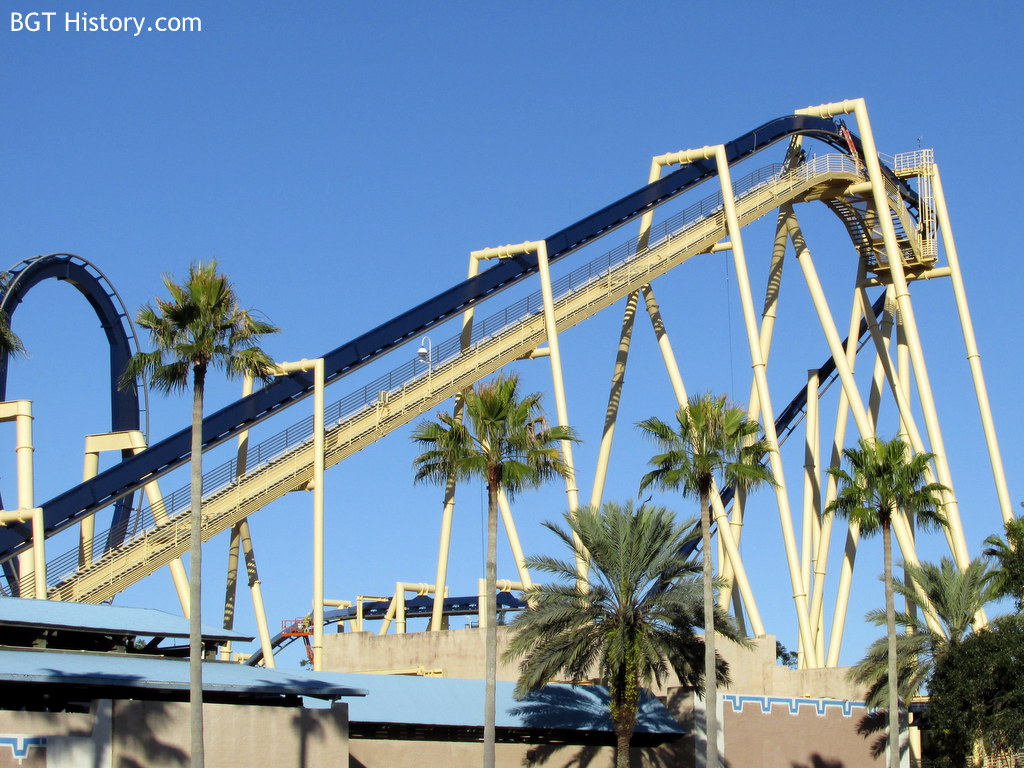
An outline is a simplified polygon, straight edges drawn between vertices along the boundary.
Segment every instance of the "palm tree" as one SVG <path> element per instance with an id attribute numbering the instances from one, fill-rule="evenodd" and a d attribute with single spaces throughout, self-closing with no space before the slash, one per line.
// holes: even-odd
<path id="1" fill-rule="evenodd" d="M 20 357 L 26 354 L 26 349 L 22 340 L 11 328 L 8 314 L 4 311 L 0 311 L 0 354 L 7 355 L 13 357 Z"/>
<path id="2" fill-rule="evenodd" d="M 939 483 L 926 483 L 926 472 L 933 455 L 926 453 L 912 454 L 908 445 L 898 438 L 888 441 L 874 438 L 860 440 L 858 448 L 844 450 L 843 454 L 850 471 L 835 466 L 828 470 L 838 481 L 836 499 L 826 507 L 826 514 L 836 514 L 859 524 L 861 534 L 870 535 L 880 530 L 883 537 L 884 582 L 886 603 L 888 706 L 890 744 L 897 745 L 890 750 L 890 768 L 899 768 L 899 718 L 898 663 L 892 560 L 891 528 L 894 516 L 902 512 L 912 522 L 923 528 L 946 525 L 940 494 L 947 489 Z"/>
<path id="3" fill-rule="evenodd" d="M 894 592 L 903 597 L 916 611 L 895 612 L 895 621 L 905 629 L 896 636 L 898 673 L 898 696 L 905 701 L 911 700 L 931 677 L 940 659 L 952 648 L 957 646 L 970 636 L 975 617 L 986 604 L 997 597 L 998 587 L 993 578 L 995 574 L 984 560 L 974 559 L 961 571 L 950 558 L 943 558 L 940 563 L 904 564 L 907 581 L 893 578 Z M 888 636 L 883 636 L 869 646 L 864 658 L 850 670 L 850 679 L 867 687 L 866 703 L 877 712 L 865 716 L 860 725 L 861 733 L 872 733 L 886 729 L 886 718 L 882 713 L 888 702 Z M 872 610 L 865 618 L 879 626 L 887 626 L 886 610 Z M 921 615 L 931 610 L 941 631 L 935 631 Z M 883 735 L 873 746 L 873 754 L 881 754 L 889 740 Z"/>
<path id="4" fill-rule="evenodd" d="M 277 328 L 254 317 L 251 312 L 240 308 L 233 286 L 225 275 L 217 273 L 217 262 L 191 264 L 187 281 L 179 286 L 169 274 L 162 277 L 171 299 L 156 299 L 156 308 L 146 304 L 139 311 L 135 322 L 149 331 L 155 349 L 151 352 L 141 352 L 132 357 L 121 379 L 122 387 L 131 385 L 138 375 L 148 376 L 153 387 L 166 392 L 186 389 L 191 375 L 193 394 L 191 458 L 189 617 L 190 621 L 190 719 L 192 766 L 202 766 L 204 762 L 202 704 L 201 627 L 201 558 L 202 428 L 205 380 L 209 368 L 223 368 L 230 378 L 248 374 L 267 381 L 276 370 L 273 361 L 258 345 L 264 335 L 278 332 Z"/>
<path id="5" fill-rule="evenodd" d="M 497 658 L 496 613 L 497 501 L 500 490 L 510 497 L 524 489 L 536 487 L 555 477 L 569 477 L 571 472 L 557 448 L 561 442 L 578 440 L 572 428 L 559 426 L 549 427 L 544 419 L 540 393 L 520 395 L 518 376 L 500 376 L 464 392 L 465 420 L 457 419 L 453 414 L 439 413 L 436 421 L 425 420 L 416 426 L 411 439 L 425 450 L 414 460 L 415 480 L 445 484 L 450 479 L 480 478 L 486 483 L 488 500 L 488 522 L 486 568 L 486 599 L 485 614 L 488 618 L 485 635 L 484 767 L 493 768 L 495 757 L 495 689 Z"/>
<path id="6" fill-rule="evenodd" d="M 10 315 L 5 310 L 0 310 L 0 355 L 14 357 L 20 357 L 26 355 L 26 349 L 22 340 L 10 327 Z M 13 279 L 10 272 L 0 272 L 0 293 L 6 292 Z"/>
<path id="7" fill-rule="evenodd" d="M 528 607 L 512 624 L 514 634 L 504 658 L 521 660 L 516 695 L 521 698 L 561 675 L 578 682 L 597 672 L 609 689 L 611 718 L 616 736 L 616 767 L 629 766 L 629 744 L 635 726 L 642 688 L 662 681 L 670 664 L 682 684 L 699 688 L 702 682 L 703 645 L 692 629 L 703 624 L 702 591 L 698 567 L 682 553 L 694 521 L 676 525 L 673 513 L 663 507 L 608 502 L 599 510 L 591 506 L 565 515 L 569 530 L 545 523 L 572 552 L 573 558 L 531 557 L 528 565 L 558 578 L 553 584 L 535 586 L 526 592 Z M 719 614 L 718 626 L 725 635 L 740 640 L 724 612 Z M 577 584 L 577 558 L 588 564 L 590 579 L 585 585 Z M 728 682 L 727 665 L 718 659 L 714 674 L 722 684 Z"/>
<path id="8" fill-rule="evenodd" d="M 738 490 L 749 490 L 759 485 L 773 483 L 770 471 L 759 462 L 769 449 L 767 441 L 757 438 L 760 426 L 748 419 L 744 410 L 726 404 L 726 398 L 708 393 L 689 398 L 687 406 L 676 411 L 677 429 L 656 418 L 647 419 L 638 425 L 644 435 L 657 443 L 663 452 L 651 458 L 650 464 L 655 468 L 641 479 L 640 492 L 652 485 L 667 490 L 680 490 L 684 496 L 696 495 L 700 499 L 704 593 L 705 665 L 706 765 L 710 768 L 717 768 L 719 761 L 717 745 L 717 693 L 714 676 L 715 660 L 713 569 L 711 550 L 711 496 L 716 480 L 719 488 L 730 486 Z"/>
<path id="9" fill-rule="evenodd" d="M 1005 540 L 997 535 L 992 535 L 985 539 L 986 548 L 983 553 L 987 557 L 994 558 L 996 562 L 995 578 L 999 595 L 1013 597 L 1018 611 L 1024 611 L 1024 518 L 1014 518 L 1005 524 Z"/>

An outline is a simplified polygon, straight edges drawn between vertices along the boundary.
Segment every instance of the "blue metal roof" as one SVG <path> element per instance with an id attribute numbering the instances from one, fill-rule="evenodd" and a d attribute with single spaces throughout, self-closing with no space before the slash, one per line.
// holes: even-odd
<path id="1" fill-rule="evenodd" d="M 352 722 L 400 723 L 446 726 L 483 726 L 484 681 L 478 680 L 392 675 L 340 674 L 350 684 L 370 689 L 370 697 L 349 703 L 349 717 Z M 612 732 L 613 728 L 608 712 L 609 694 L 604 686 L 573 686 L 565 684 L 551 684 L 519 701 L 513 695 L 515 683 L 498 680 L 496 691 L 496 727 Z M 684 734 L 684 730 L 656 697 L 644 691 L 636 728 L 637 734 Z"/>
<path id="2" fill-rule="evenodd" d="M 183 659 L 115 653 L 93 653 L 24 649 L 0 649 L 0 685 L 28 684 L 93 686 L 108 688 L 133 688 L 155 691 L 189 691 L 189 663 Z M 330 699 L 346 696 L 366 696 L 367 690 L 353 686 L 346 675 L 257 668 L 229 662 L 203 662 L 203 687 L 206 692 L 261 696 L 288 695 Z"/>
<path id="3" fill-rule="evenodd" d="M 0 601 L 0 626 L 16 626 L 61 629 L 82 632 L 123 635 L 185 638 L 189 636 L 188 619 L 152 608 L 140 608 L 102 604 L 98 605 L 57 601 L 2 597 Z M 252 637 L 230 630 L 202 625 L 202 636 L 206 641 L 251 641 Z"/>

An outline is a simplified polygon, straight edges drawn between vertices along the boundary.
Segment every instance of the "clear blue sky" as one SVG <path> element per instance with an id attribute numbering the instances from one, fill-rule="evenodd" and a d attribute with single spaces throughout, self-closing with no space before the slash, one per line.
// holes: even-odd
<path id="1" fill-rule="evenodd" d="M 278 360 L 317 356 L 460 280 L 472 249 L 546 236 L 641 185 L 653 154 L 730 140 L 765 121 L 807 105 L 864 96 L 883 153 L 934 147 L 947 191 L 1015 504 L 1021 497 L 1018 340 L 1022 270 L 1018 259 L 1021 105 L 1013 89 L 1021 74 L 1022 11 L 1012 3 L 910 5 L 872 2 L 847 5 L 734 3 L 716 8 L 678 3 L 581 2 L 493 4 L 425 2 L 188 3 L 160 0 L 82 4 L 55 0 L 44 6 L 4 4 L 0 48 L 0 134 L 5 148 L 0 195 L 0 268 L 37 254 L 67 250 L 97 263 L 133 309 L 160 292 L 160 273 L 183 274 L 191 260 L 216 258 L 235 281 L 244 304 L 260 309 L 284 331 L 266 345 Z M 396 581 L 433 581 L 440 491 L 411 485 L 413 449 L 402 432 L 328 473 L 328 597 L 388 593 Z M 106 349 L 92 311 L 67 285 L 45 284 L 34 290 L 13 319 L 32 356 L 14 365 L 8 395 L 36 401 L 38 502 L 80 479 L 82 435 L 107 430 Z M 936 281 L 914 289 L 972 554 L 999 523 L 948 283 Z M 717 260 L 670 277 L 658 287 L 691 391 L 731 391 L 745 402 L 749 367 L 732 270 Z M 272 622 L 309 611 L 309 495 L 292 495 L 258 514 L 252 522 Z M 577 452 L 584 495 L 589 489 L 621 308 L 564 335 L 571 417 L 587 441 Z M 638 441 L 629 423 L 671 412 L 670 393 L 645 327 L 637 327 L 637 368 L 630 377 L 610 498 L 630 498 L 652 448 Z M 797 637 L 773 502 L 761 493 L 744 552 L 770 629 L 792 648 Z M 796 270 L 790 269 L 785 298 L 793 307 L 771 375 L 777 408 L 827 355 Z M 482 570 L 482 490 L 471 486 L 462 494 L 451 580 L 453 593 L 471 593 Z M 63 32 L 65 11 L 99 16 L 200 17 L 201 33 Z M 821 270 L 832 277 L 834 308 L 844 326 L 854 253 L 833 224 L 811 243 Z M 843 660 L 853 661 L 877 630 L 860 627 L 863 612 L 882 603 L 879 558 L 864 555 Z M 538 553 L 554 545 L 536 523 L 560 515 L 565 496 L 555 489 L 523 497 L 517 507 L 526 549 Z M 207 545 L 205 617 L 216 622 L 222 597 L 225 537 Z M 189 399 L 153 397 L 154 439 L 188 425 Z M 164 571 L 128 591 L 118 602 L 177 608 Z M 57 11 L 51 32 L 10 32 L 10 12 Z M 3 429 L 2 492 L 14 498 L 13 429 Z M 757 293 L 770 235 L 748 245 Z M 209 407 L 230 402 L 238 385 L 214 382 Z M 532 389 L 546 388 L 547 369 L 537 362 L 525 374 Z M 268 427 L 268 434 L 309 413 L 302 404 Z M 696 514 L 695 503 L 665 497 L 683 515 Z M 253 629 L 245 594 L 237 627 Z M 799 475 L 788 477 L 799 509 Z M 501 575 L 513 574 L 506 554 Z"/>

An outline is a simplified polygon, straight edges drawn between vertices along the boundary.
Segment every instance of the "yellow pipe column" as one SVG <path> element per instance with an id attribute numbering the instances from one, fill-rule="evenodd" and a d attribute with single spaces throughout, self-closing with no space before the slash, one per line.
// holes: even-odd
<path id="1" fill-rule="evenodd" d="M 902 254 L 897 241 L 888 198 L 865 102 L 863 98 L 799 110 L 797 114 L 809 114 L 824 117 L 854 113 L 864 152 L 864 160 L 871 189 L 873 203 L 882 231 L 890 274 L 900 315 L 900 321 L 905 327 L 918 389 L 919 399 L 935 460 L 938 481 L 951 490 L 944 497 L 944 509 L 953 542 L 953 555 L 960 568 L 965 567 L 970 560 L 967 549 L 940 428 L 917 326 L 902 262 Z"/>
<path id="2" fill-rule="evenodd" d="M 975 336 L 957 251 L 938 167 L 933 165 L 932 172 L 933 190 L 935 198 L 936 210 L 952 283 L 970 369 L 974 386 L 998 499 L 1004 523 L 1012 521 L 1014 516 L 992 414 L 991 406 L 983 373 L 980 354 Z"/>
<path id="3" fill-rule="evenodd" d="M 703 149 L 716 161 L 722 191 L 727 230 L 730 238 L 748 341 L 761 412 L 763 429 L 770 449 L 770 461 L 775 484 L 784 543 L 798 619 L 798 626 L 801 639 L 808 651 L 810 665 L 815 667 L 813 638 L 809 618 L 807 590 L 800 573 L 799 560 L 774 421 L 774 417 L 754 309 L 738 217 L 736 211 L 729 167 L 724 145 Z"/>
<path id="4" fill-rule="evenodd" d="M 769 358 L 777 312 L 778 301 L 785 258 L 787 234 L 780 214 L 777 221 L 776 232 L 766 286 L 764 303 L 761 317 L 760 338 L 762 358 L 766 364 Z M 746 497 L 744 492 L 738 490 L 734 496 L 732 513 L 729 518 L 733 536 L 738 547 L 741 541 Z M 726 558 L 720 570 L 720 575 L 724 582 L 719 599 L 721 606 L 725 609 L 732 595 L 733 568 L 731 559 Z M 759 422 L 760 410 L 757 398 L 756 382 L 752 381 L 748 401 L 747 419 L 755 422 Z"/>
<path id="5" fill-rule="evenodd" d="M 28 399 L 0 403 L 0 421 L 15 421 L 18 499 L 18 511 L 5 511 L 0 522 L 32 522 L 32 550 L 20 558 L 19 585 L 23 587 L 30 576 L 35 599 L 47 599 L 45 548 L 45 534 L 42 511 L 34 506 L 34 484 L 32 424 L 32 403 Z"/>
<path id="6" fill-rule="evenodd" d="M 720 558 L 720 563 L 730 564 L 735 570 L 735 578 L 742 598 L 746 603 L 751 629 L 756 636 L 762 636 L 766 634 L 740 555 L 737 541 L 733 535 L 733 527 L 726 515 L 716 486 L 712 493 L 712 516 L 719 529 L 719 545 L 726 551 L 726 558 Z M 659 307 L 651 285 L 647 284 L 640 288 L 679 409 L 688 405 L 688 397 L 675 354 L 669 339 Z M 668 165 L 688 163 L 703 158 L 702 150 L 667 153 L 654 157 L 652 161 L 649 183 L 659 179 L 661 168 Z M 653 213 L 649 211 L 642 216 L 638 249 L 647 244 Z M 731 249 L 731 244 L 723 243 L 712 248 L 713 252 Z M 723 531 L 723 526 L 729 529 Z"/>
<path id="7" fill-rule="evenodd" d="M 507 495 L 503 489 L 499 489 L 498 500 L 498 506 L 517 568 L 521 583 L 527 588 L 533 587 L 533 583 L 527 567 L 525 557 L 514 521 Z"/>
<path id="8" fill-rule="evenodd" d="M 557 329 L 554 313 L 554 304 L 546 242 L 542 240 L 478 250 L 470 254 L 475 259 L 506 258 L 520 254 L 535 252 L 537 256 L 549 357 L 550 356 L 558 426 L 569 427 L 569 421 Z M 562 441 L 561 448 L 563 458 L 569 470 L 569 475 L 565 478 L 566 492 L 570 513 L 574 513 L 579 507 L 579 503 L 571 441 Z M 577 557 L 577 567 L 582 579 L 586 577 L 586 566 L 584 561 Z"/>
<path id="9" fill-rule="evenodd" d="M 456 488 L 455 478 L 449 478 L 446 483 L 443 503 L 441 529 L 435 583 L 439 594 L 444 595 L 446 588 L 446 580 L 455 502 Z M 460 349 L 463 353 L 471 347 L 474 309 L 470 308 L 463 313 L 460 343 Z M 444 627 L 443 598 L 439 601 L 435 595 L 430 624 L 430 632 L 441 631 Z M 461 423 L 465 401 L 461 395 L 455 395 L 453 407 L 453 418 L 456 423 Z M 474 278 L 479 272 L 480 259 L 471 254 L 469 258 L 468 278 Z"/>
<path id="10" fill-rule="evenodd" d="M 832 516 L 823 516 L 821 530 L 815 558 L 811 615 L 813 626 L 819 627 L 816 645 L 819 660 L 825 658 L 824 641 L 824 590 L 833 521 Z M 836 468 L 840 466 L 850 410 L 849 401 L 845 389 L 840 389 L 829 468 Z M 859 324 L 862 315 L 861 294 L 856 288 L 854 292 L 846 347 L 844 353 L 847 364 L 853 370 L 857 353 Z M 822 503 L 822 509 L 826 509 L 835 497 L 837 489 L 837 481 L 830 473 L 826 479 L 826 490 Z M 857 278 L 863 277 L 865 265 L 861 259 Z M 829 666 L 827 658 L 825 664 Z"/>
<path id="11" fill-rule="evenodd" d="M 622 322 L 610 388 L 601 442 L 599 449 L 590 501 L 590 507 L 600 508 L 608 468 L 621 395 L 623 387 L 639 293 L 635 291 L 628 296 Z"/>
<path id="12" fill-rule="evenodd" d="M 93 561 L 93 554 L 95 530 L 95 515 L 90 515 L 82 519 L 80 527 L 79 569 L 89 566 Z M 90 452 L 87 447 L 84 458 L 83 481 L 87 481 L 98 474 L 99 460 L 99 454 L 95 451 Z"/>
<path id="13" fill-rule="evenodd" d="M 146 449 L 146 441 L 141 431 L 135 430 L 122 431 L 89 435 L 85 437 L 83 480 L 89 480 L 97 474 L 99 463 L 99 452 L 130 450 L 134 455 Z M 183 559 L 175 558 L 168 565 L 176 593 L 185 618 L 188 618 L 189 600 L 188 578 Z M 169 520 L 157 480 L 145 484 L 144 490 L 155 522 L 159 525 Z M 92 562 L 92 533 L 86 538 L 86 530 L 83 519 L 83 534 L 80 546 L 80 568 L 83 563 L 87 565 Z M 89 560 L 84 559 L 88 550 Z"/>
<path id="14" fill-rule="evenodd" d="M 788 216 L 789 231 L 814 304 L 836 366 L 836 370 L 847 394 L 858 429 L 863 439 L 874 438 L 874 422 L 868 416 L 852 373 L 844 355 L 842 345 L 810 255 L 795 216 Z M 904 516 L 898 513 L 893 518 L 893 529 L 906 561 L 915 564 L 917 559 L 908 525 Z M 877 332 L 877 325 L 870 307 L 862 293 L 861 304 L 869 319 L 873 334 Z M 903 401 L 897 385 L 893 391 L 899 401 Z M 934 629 L 938 626 L 929 612 L 929 623 Z M 909 408 L 904 409 L 901 402 L 901 412 L 910 413 Z M 837 603 L 837 616 L 841 613 Z M 846 613 L 844 604 L 841 612 Z M 791 212 L 791 208 L 787 206 L 787 212 Z M 884 354 L 881 348 L 879 354 Z"/>
<path id="15" fill-rule="evenodd" d="M 890 339 L 880 329 L 872 309 L 866 306 L 869 328 L 872 334 L 889 387 L 895 398 L 900 415 L 900 429 L 906 431 L 911 449 L 916 453 L 927 452 L 927 448 L 914 418 L 909 397 L 909 382 L 904 381 L 912 371 L 907 369 L 907 376 L 901 376 L 893 362 L 889 350 Z M 955 531 L 950 526 L 942 529 L 955 560 L 956 556 Z M 937 480 L 930 466 L 925 469 L 925 480 L 930 483 Z M 942 465 L 936 453 L 936 467 L 941 470 Z M 904 530 L 909 533 L 909 524 Z M 904 329 L 901 321 L 899 328 Z"/>
<path id="16" fill-rule="evenodd" d="M 620 331 L 620 335 L 612 377 L 601 442 L 599 449 L 590 501 L 590 506 L 597 508 L 601 505 L 614 434 L 624 381 L 639 295 L 639 291 L 634 291 L 628 295 Z M 644 213 L 641 219 L 636 251 L 640 252 L 648 247 L 650 230 L 653 219 L 653 209 Z M 663 165 L 656 156 L 652 160 L 647 184 L 655 182 L 660 178 Z M 651 307 L 645 292 L 645 303 L 650 313 Z M 658 340 L 664 354 L 660 334 Z M 643 286 L 649 292 L 650 286 Z M 651 292 L 651 302 L 655 301 Z"/>
<path id="17" fill-rule="evenodd" d="M 712 490 L 712 516 L 719 531 L 719 539 L 726 554 L 725 560 L 733 564 L 735 582 L 746 607 L 751 626 L 751 630 L 755 636 L 764 636 L 766 632 L 755 598 L 740 555 L 738 543 L 733 535 L 733 530 L 715 484 Z M 688 398 L 676 358 L 668 337 L 658 303 L 650 285 L 645 285 L 641 290 L 662 354 L 663 359 L 679 408 L 685 408 L 688 404 Z"/>
<path id="18" fill-rule="evenodd" d="M 324 481 L 325 459 L 324 398 L 325 372 L 323 357 L 311 360 L 306 359 L 278 364 L 279 374 L 312 370 L 314 374 L 314 427 L 313 431 L 314 453 L 313 480 L 314 509 L 313 520 L 313 633 L 313 671 L 322 671 L 324 612 Z"/>
<path id="19" fill-rule="evenodd" d="M 256 565 L 256 553 L 253 547 L 252 532 L 249 528 L 249 519 L 245 518 L 231 527 L 231 551 L 234 555 L 233 571 L 228 564 L 228 573 L 238 574 L 238 548 L 240 544 L 246 564 L 246 572 L 249 584 L 249 592 L 253 602 L 253 612 L 256 618 L 256 631 L 259 636 L 259 643 L 263 653 L 263 666 L 271 670 L 276 667 L 273 658 L 273 647 L 266 619 L 266 610 L 263 600 L 263 585 L 259 577 L 259 570 Z M 234 466 L 234 476 L 241 477 L 248 471 L 249 455 L 249 429 L 239 432 L 239 445 Z M 253 393 L 253 378 L 247 375 L 242 381 L 242 397 Z M 229 594 L 233 604 L 234 594 L 233 588 Z M 225 621 L 224 629 L 231 629 Z"/>
<path id="20" fill-rule="evenodd" d="M 802 519 L 801 556 L 801 568 L 805 584 L 812 586 L 812 571 L 816 536 L 819 532 L 816 524 L 821 511 L 818 458 L 818 445 L 820 441 L 818 422 L 818 398 L 819 376 L 818 369 L 809 369 L 808 374 L 805 431 L 804 487 Z M 817 646 L 818 624 L 812 610 L 811 616 L 816 650 Z M 802 660 L 804 656 L 803 649 L 798 646 L 798 657 Z"/>

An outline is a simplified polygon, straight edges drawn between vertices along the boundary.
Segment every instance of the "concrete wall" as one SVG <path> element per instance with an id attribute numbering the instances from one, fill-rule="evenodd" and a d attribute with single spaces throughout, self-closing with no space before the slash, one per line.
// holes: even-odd
<path id="1" fill-rule="evenodd" d="M 25 712 L 0 710 L 0 767 L 17 766 L 24 768 L 77 768 L 82 765 L 103 768 L 110 765 L 111 711 L 110 702 L 96 702 L 90 713 L 59 713 Z"/>
<path id="2" fill-rule="evenodd" d="M 484 675 L 484 629 L 461 629 L 442 632 L 421 632 L 381 636 L 367 632 L 327 634 L 324 640 L 324 669 L 333 672 L 357 672 L 417 669 L 440 672 L 442 676 L 463 679 L 482 679 Z M 743 648 L 723 638 L 718 639 L 719 652 L 729 662 L 732 684 L 728 690 L 772 696 L 807 697 L 822 697 L 859 700 L 863 693 L 846 680 L 846 669 L 791 670 L 776 664 L 774 635 L 754 640 L 752 648 Z M 496 679 L 514 681 L 519 677 L 518 665 L 501 663 L 501 657 L 511 637 L 510 627 L 498 627 L 499 664 Z M 671 675 L 659 695 L 678 685 L 678 681 Z"/>
<path id="3" fill-rule="evenodd" d="M 324 638 L 324 670 L 334 672 L 361 672 L 414 669 L 420 667 L 432 672 L 439 671 L 446 677 L 462 679 L 484 679 L 485 629 L 473 628 L 438 632 L 421 632 L 380 636 L 369 632 L 328 634 Z M 518 670 L 515 666 L 502 664 L 500 659 L 511 636 L 509 627 L 498 627 L 499 666 L 497 680 L 517 680 Z"/>
<path id="4" fill-rule="evenodd" d="M 786 768 L 858 768 L 885 764 L 869 755 L 869 742 L 856 732 L 864 713 L 863 692 L 847 680 L 845 669 L 791 670 L 776 664 L 774 636 L 756 640 L 749 649 L 720 638 L 719 649 L 730 665 L 732 684 L 719 692 L 719 719 L 722 730 L 721 739 L 730 768 L 760 768 L 765 765 Z M 483 678 L 483 630 L 467 629 L 436 633 L 424 632 L 380 637 L 369 633 L 344 633 L 325 637 L 325 668 L 331 671 L 434 670 L 455 678 Z M 702 699 L 681 687 L 672 675 L 656 693 L 689 734 L 677 742 L 654 749 L 634 751 L 633 764 L 693 768 L 702 765 L 704 708 Z M 353 740 L 350 746 L 355 768 L 383 768 L 394 765 L 417 764 L 438 766 L 470 764 L 479 759 L 479 744 Z M 586 765 L 590 749 L 567 746 L 552 753 L 545 766 Z M 521 766 L 527 756 L 545 748 L 526 745 L 499 745 L 498 765 Z M 514 665 L 498 664 L 499 680 L 516 680 L 519 671 Z M 611 748 L 596 748 L 595 768 L 611 764 Z M 499 627 L 499 654 L 510 638 L 509 628 Z"/>
<path id="5" fill-rule="evenodd" d="M 188 703 L 123 700 L 95 702 L 89 714 L 0 711 L 0 767 L 45 768 L 174 768 L 189 765 Z M 345 766 L 348 760 L 348 733 L 347 704 L 328 709 L 207 704 L 205 710 L 206 765 L 210 768 L 245 766 L 249 768 L 317 768 L 330 765 Z M 30 740 L 45 739 L 45 745 L 35 745 Z"/>

